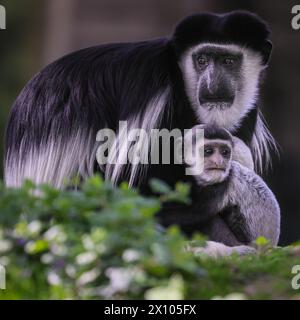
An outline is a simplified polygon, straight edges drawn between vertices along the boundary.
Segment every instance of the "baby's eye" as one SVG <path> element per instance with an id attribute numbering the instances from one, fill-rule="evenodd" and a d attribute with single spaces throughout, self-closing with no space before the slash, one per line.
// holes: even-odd
<path id="1" fill-rule="evenodd" d="M 212 155 L 213 153 L 213 149 L 211 148 L 205 148 L 204 151 L 204 156 L 207 156 L 205 157 Z"/>
<path id="2" fill-rule="evenodd" d="M 225 148 L 221 150 L 221 155 L 227 158 L 229 157 L 231 153 L 230 149 Z"/>

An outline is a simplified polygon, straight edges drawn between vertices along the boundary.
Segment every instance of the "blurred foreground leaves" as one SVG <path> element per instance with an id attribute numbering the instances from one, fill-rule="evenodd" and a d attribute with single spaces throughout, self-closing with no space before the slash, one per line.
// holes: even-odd
<path id="1" fill-rule="evenodd" d="M 156 181 L 152 182 L 153 187 L 161 196 L 154 198 L 144 198 L 125 184 L 116 189 L 99 177 L 95 176 L 86 181 L 80 191 L 74 190 L 58 191 L 46 185 L 37 188 L 29 181 L 19 190 L 0 187 L 0 264 L 6 267 L 6 290 L 0 290 L 0 299 L 177 299 L 223 299 L 237 298 L 241 299 L 298 298 L 300 292 L 291 288 L 291 281 L 294 275 L 290 273 L 293 265 L 300 264 L 300 251 L 297 247 L 269 249 L 263 239 L 258 240 L 257 245 L 263 247 L 257 254 L 243 257 L 234 256 L 217 260 L 193 254 L 184 250 L 187 240 L 175 226 L 163 231 L 157 226 L 154 216 L 159 209 L 163 201 L 177 199 L 187 203 L 188 187 L 179 183 L 174 191 Z M 196 235 L 192 241 L 200 244 L 204 243 L 201 235 Z"/>

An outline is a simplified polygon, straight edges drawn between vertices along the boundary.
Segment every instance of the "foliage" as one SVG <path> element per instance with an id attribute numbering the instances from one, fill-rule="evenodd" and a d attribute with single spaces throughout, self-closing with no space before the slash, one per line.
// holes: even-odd
<path id="1" fill-rule="evenodd" d="M 7 189 L 0 185 L 0 264 L 5 266 L 7 275 L 6 290 L 0 290 L 0 298 L 5 299 L 152 299 L 226 299 L 296 298 L 299 293 L 291 287 L 291 267 L 299 262 L 299 252 L 298 247 L 270 249 L 263 239 L 257 240 L 258 254 L 242 257 L 234 256 L 217 260 L 185 251 L 187 240 L 175 226 L 165 231 L 158 227 L 154 216 L 165 199 L 187 201 L 188 187 L 179 183 L 174 191 L 157 181 L 151 182 L 157 193 L 162 195 L 155 198 L 147 198 L 140 196 L 136 190 L 129 189 L 125 183 L 116 189 L 96 175 L 86 181 L 80 191 L 70 188 L 65 191 L 60 191 L 45 185 L 38 187 L 27 181 L 21 189 Z M 201 246 L 204 242 L 200 235 L 195 235 L 193 241 L 193 246 L 197 243 Z"/>

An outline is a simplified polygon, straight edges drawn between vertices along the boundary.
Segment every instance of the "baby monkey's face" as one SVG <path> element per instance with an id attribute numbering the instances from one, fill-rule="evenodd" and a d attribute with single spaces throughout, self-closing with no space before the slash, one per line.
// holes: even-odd
<path id="1" fill-rule="evenodd" d="M 203 172 L 199 175 L 198 179 L 201 184 L 206 185 L 214 184 L 222 182 L 229 174 L 231 160 L 232 158 L 232 145 L 230 141 L 220 140 L 211 140 L 205 139 L 203 148 L 204 148 L 203 152 L 204 158 L 204 168 Z"/>
<path id="2" fill-rule="evenodd" d="M 234 143 L 232 135 L 225 129 L 210 125 L 205 125 L 201 124 L 194 127 L 185 134 L 184 141 L 185 152 L 184 157 L 185 163 L 189 170 L 189 174 L 194 176 L 198 185 L 203 187 L 223 182 L 229 175 L 231 167 L 232 156 Z"/>

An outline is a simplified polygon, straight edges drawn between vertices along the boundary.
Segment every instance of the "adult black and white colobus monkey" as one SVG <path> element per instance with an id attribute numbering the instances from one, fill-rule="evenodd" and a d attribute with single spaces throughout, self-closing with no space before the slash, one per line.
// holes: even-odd
<path id="1" fill-rule="evenodd" d="M 263 180 L 252 170 L 234 160 L 233 155 L 234 145 L 237 141 L 227 130 L 211 125 L 198 125 L 188 131 L 185 135 L 185 155 L 186 165 L 193 171 L 194 189 L 194 205 L 199 211 L 191 216 L 187 213 L 179 218 L 181 229 L 189 234 L 196 230 L 209 236 L 208 248 L 198 249 L 211 254 L 229 254 L 233 252 L 242 253 L 252 252 L 253 241 L 259 236 L 263 236 L 269 240 L 271 245 L 276 246 L 278 242 L 280 231 L 280 208 L 274 195 Z M 198 172 L 198 168 L 189 160 L 193 153 L 197 156 L 203 158 L 203 170 Z M 165 227 L 177 222 L 178 217 L 170 214 L 163 221 Z M 197 129 L 204 129 L 204 138 L 197 137 Z"/>
<path id="2" fill-rule="evenodd" d="M 84 178 L 99 170 L 95 157 L 98 146 L 95 140 L 98 130 L 104 128 L 118 129 L 118 121 L 127 121 L 129 128 L 142 128 L 148 132 L 154 128 L 182 129 L 190 128 L 199 123 L 213 123 L 228 129 L 231 133 L 240 138 L 250 147 L 257 169 L 262 169 L 264 165 L 269 163 L 269 147 L 273 145 L 273 139 L 264 124 L 256 103 L 260 78 L 268 62 L 272 48 L 267 25 L 256 15 L 246 12 L 232 12 L 222 15 L 206 13 L 190 16 L 179 23 L 172 37 L 135 43 L 108 44 L 81 50 L 66 56 L 46 67 L 29 82 L 18 97 L 11 111 L 6 134 L 5 177 L 6 185 L 14 187 L 20 186 L 25 178 L 29 178 L 38 183 L 50 183 L 56 187 L 62 187 L 65 179 L 78 175 Z M 173 165 L 141 165 L 127 166 L 108 164 L 103 170 L 105 177 L 115 182 L 127 178 L 132 186 L 139 185 L 141 190 L 146 192 L 149 178 L 158 177 L 171 184 L 186 179 L 183 166 Z M 122 142 L 124 134 L 121 130 L 118 134 L 118 141 Z"/>

